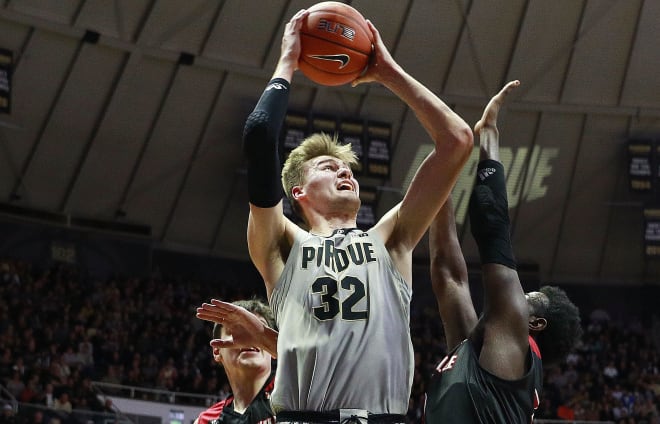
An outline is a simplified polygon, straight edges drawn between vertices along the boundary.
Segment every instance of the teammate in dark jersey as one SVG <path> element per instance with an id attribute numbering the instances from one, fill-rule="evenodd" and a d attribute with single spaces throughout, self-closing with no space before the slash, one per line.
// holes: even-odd
<path id="1" fill-rule="evenodd" d="M 272 360 L 274 356 L 274 349 L 263 348 L 241 345 L 241 331 L 232 331 L 232 322 L 226 323 L 220 321 L 214 324 L 213 333 L 214 339 L 224 340 L 224 344 L 212 346 L 214 360 L 224 367 L 232 391 L 231 395 L 202 412 L 196 420 L 194 424 L 268 424 L 275 423 L 274 414 L 270 405 L 270 397 L 274 384 L 274 371 L 272 367 Z M 271 310 L 267 305 L 257 299 L 236 301 L 231 306 L 240 307 L 253 313 L 252 317 L 265 327 L 273 327 L 274 321 Z"/>
<path id="2" fill-rule="evenodd" d="M 449 353 L 437 366 L 426 394 L 425 419 L 426 424 L 450 423 L 531 423 L 541 395 L 542 372 L 541 354 L 545 364 L 561 361 L 581 335 L 579 311 L 562 290 L 556 287 L 544 286 L 537 292 L 524 293 L 517 272 L 511 244 L 507 197 L 503 166 L 499 161 L 499 136 L 496 123 L 499 110 L 507 94 L 520 84 L 512 80 L 487 105 L 481 119 L 475 126 L 475 133 L 480 138 L 480 160 L 469 208 L 471 229 L 480 253 L 484 294 L 483 315 L 477 317 L 470 295 L 467 269 L 457 237 L 451 201 L 446 202 L 430 228 L 431 277 L 443 324 Z"/>

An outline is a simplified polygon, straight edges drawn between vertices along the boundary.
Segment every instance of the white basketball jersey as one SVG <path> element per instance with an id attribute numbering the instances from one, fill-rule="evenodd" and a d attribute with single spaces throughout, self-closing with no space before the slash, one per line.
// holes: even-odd
<path id="1" fill-rule="evenodd" d="M 320 237 L 302 231 L 298 232 L 283 272 L 272 293 L 270 301 L 279 329 L 277 372 L 271 402 L 276 413 L 280 410 L 306 410 L 323 411 L 348 408 L 365 409 L 372 413 L 406 414 L 412 385 L 414 361 L 409 327 L 411 290 L 395 267 L 382 241 L 375 235 L 356 229 L 336 230 L 331 237 Z"/>

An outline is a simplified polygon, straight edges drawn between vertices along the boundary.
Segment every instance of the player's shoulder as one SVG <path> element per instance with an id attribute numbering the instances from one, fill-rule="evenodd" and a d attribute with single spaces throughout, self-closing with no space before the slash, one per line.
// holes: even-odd
<path id="1" fill-rule="evenodd" d="M 232 398 L 230 397 L 217 402 L 201 413 L 195 421 L 195 424 L 207 424 L 213 420 L 217 419 L 222 413 L 225 407 L 231 402 Z"/>
<path id="2" fill-rule="evenodd" d="M 380 239 L 384 244 L 388 242 L 394 231 L 397 223 L 398 213 L 401 203 L 399 203 L 387 212 L 378 220 L 374 226 L 370 228 L 367 232 L 372 235 Z"/>
<path id="3" fill-rule="evenodd" d="M 284 215 L 285 224 L 283 236 L 282 240 L 287 250 L 291 251 L 296 243 L 304 243 L 304 241 L 314 236 L 298 224 L 290 219 Z"/>

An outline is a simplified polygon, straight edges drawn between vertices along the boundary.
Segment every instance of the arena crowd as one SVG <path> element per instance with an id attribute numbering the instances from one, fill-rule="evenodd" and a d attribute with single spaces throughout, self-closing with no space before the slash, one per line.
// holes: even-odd
<path id="1" fill-rule="evenodd" d="M 3 259 L 0 263 L 0 383 L 19 403 L 18 415 L 7 402 L 3 407 L 0 422 L 34 424 L 66 423 L 72 410 L 114 412 L 111 402 L 101 402 L 92 387 L 93 381 L 221 397 L 227 396 L 229 385 L 222 368 L 213 362 L 208 343 L 211 337 L 211 326 L 195 317 L 195 307 L 212 297 L 230 301 L 264 295 L 245 286 L 209 284 L 192 278 L 166 276 L 155 273 L 149 278 L 112 278 L 101 280 L 90 278 L 73 265 L 56 264 L 44 270 L 20 260 Z M 578 348 L 559 366 L 546 370 L 544 393 L 536 418 L 615 422 L 626 424 L 660 424 L 660 319 L 657 314 L 612 318 L 606 309 L 583 311 L 584 338 Z M 438 311 L 433 306 L 413 309 L 411 324 L 415 357 L 415 375 L 408 416 L 410 423 L 420 423 L 427 380 L 433 368 L 446 353 Z M 24 405 L 41 405 L 35 413 L 21 414 Z M 143 394 L 146 400 L 167 401 L 166 396 Z"/>

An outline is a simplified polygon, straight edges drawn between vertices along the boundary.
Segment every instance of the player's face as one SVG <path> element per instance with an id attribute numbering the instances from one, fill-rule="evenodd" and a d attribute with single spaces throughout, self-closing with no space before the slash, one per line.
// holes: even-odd
<path id="1" fill-rule="evenodd" d="M 316 205 L 331 204 L 337 203 L 346 204 L 346 203 L 359 205 L 359 185 L 357 181 L 354 177 L 349 165 L 334 157 L 325 155 L 308 160 L 305 165 L 305 181 L 303 185 L 304 194 L 308 199 L 308 203 Z"/>
<path id="2" fill-rule="evenodd" d="M 223 348 L 219 349 L 222 360 L 222 364 L 226 368 L 230 367 L 237 368 L 270 369 L 272 356 L 265 351 L 255 347 L 250 347 L 248 348 Z M 225 338 L 231 335 L 224 326 L 221 331 L 222 338 Z M 265 325 L 268 325 L 265 319 L 259 315 L 255 314 Z"/>

